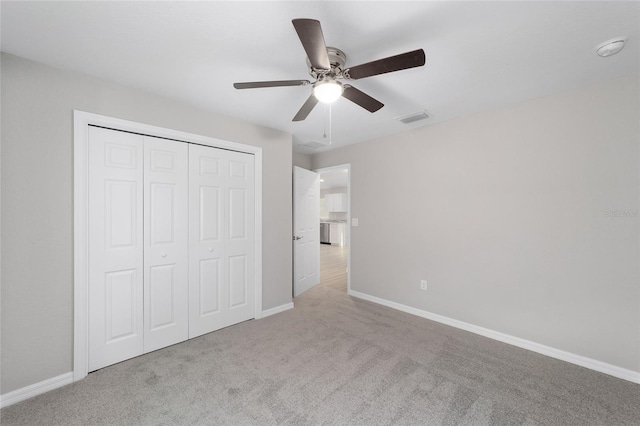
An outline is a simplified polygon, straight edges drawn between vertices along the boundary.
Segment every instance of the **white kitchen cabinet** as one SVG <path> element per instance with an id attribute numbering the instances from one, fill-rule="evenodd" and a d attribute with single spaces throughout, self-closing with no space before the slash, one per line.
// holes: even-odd
<path id="1" fill-rule="evenodd" d="M 329 212 L 347 212 L 347 198 L 346 194 L 342 193 L 336 193 L 332 194 L 325 194 L 325 201 L 324 205 L 325 209 Z"/>
<path id="2" fill-rule="evenodd" d="M 330 241 L 331 245 L 346 246 L 346 223 L 330 223 Z"/>

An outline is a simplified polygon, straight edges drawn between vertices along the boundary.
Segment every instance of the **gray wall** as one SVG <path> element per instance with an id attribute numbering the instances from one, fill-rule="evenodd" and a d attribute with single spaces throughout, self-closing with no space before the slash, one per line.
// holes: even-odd
<path id="1" fill-rule="evenodd" d="M 293 152 L 293 166 L 297 166 L 311 171 L 312 159 L 311 155 L 303 153 Z"/>
<path id="2" fill-rule="evenodd" d="M 359 227 L 352 229 L 352 288 L 357 291 L 512 335 L 635 371 L 640 371 L 639 174 L 640 118 L 638 74 L 435 125 L 313 156 L 313 169 L 351 162 L 352 184 L 352 217 L 359 218 Z M 428 279 L 428 292 L 419 290 L 419 279 Z"/>
<path id="3" fill-rule="evenodd" d="M 0 390 L 1 394 L 68 372 L 72 370 L 73 322 L 73 109 L 81 110 L 256 146 L 263 147 L 263 221 L 269 224 L 263 232 L 263 310 L 291 302 L 291 183 L 292 156 L 291 135 L 202 110 L 164 98 L 73 73 L 62 71 L 13 56 L 2 54 L 1 96 L 2 144 L 1 150 L 2 246 L 1 332 L 2 376 Z"/>

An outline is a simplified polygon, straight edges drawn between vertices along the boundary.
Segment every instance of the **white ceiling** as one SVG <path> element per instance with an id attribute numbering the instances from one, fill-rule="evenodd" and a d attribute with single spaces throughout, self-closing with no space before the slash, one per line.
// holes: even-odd
<path id="1" fill-rule="evenodd" d="M 295 151 L 316 152 L 375 138 L 627 74 L 639 72 L 640 3 L 607 1 L 469 2 L 438 1 L 422 2 L 344 2 L 322 1 L 286 2 L 25 2 L 1 2 L 1 43 L 3 51 L 54 66 L 84 73 L 163 95 L 199 107 L 292 133 Z M 327 118 L 324 105 L 318 105 L 303 123 L 290 121 L 311 92 L 310 86 L 244 90 L 234 90 L 232 82 L 264 80 L 308 79 L 304 51 L 290 21 L 295 18 L 320 19 L 327 45 L 337 47 L 347 53 L 347 67 L 420 48 L 426 50 L 427 66 L 353 81 L 354 86 L 384 103 L 385 107 L 373 114 L 342 98 L 332 106 L 332 147 L 310 150 L 295 146 L 310 141 L 326 141 L 322 136 Z M 594 53 L 595 45 L 617 36 L 630 37 L 625 49 L 615 57 L 601 58 Z M 431 117 L 427 120 L 404 126 L 393 118 L 425 109 Z"/>

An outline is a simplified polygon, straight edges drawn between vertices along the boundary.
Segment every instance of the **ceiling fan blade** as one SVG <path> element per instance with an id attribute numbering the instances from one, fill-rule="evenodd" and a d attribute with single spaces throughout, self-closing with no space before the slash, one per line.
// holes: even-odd
<path id="1" fill-rule="evenodd" d="M 330 62 L 320 23 L 319 21 L 311 19 L 294 19 L 292 22 L 312 66 L 317 69 L 330 70 Z"/>
<path id="2" fill-rule="evenodd" d="M 301 121 L 306 119 L 306 118 L 313 109 L 318 102 L 317 98 L 312 94 L 310 96 L 300 109 L 293 119 L 292 121 Z"/>
<path id="3" fill-rule="evenodd" d="M 345 77 L 354 80 L 372 76 L 421 66 L 425 65 L 426 60 L 425 53 L 423 49 L 412 51 L 378 60 L 348 68 L 344 72 Z"/>
<path id="4" fill-rule="evenodd" d="M 344 90 L 342 96 L 347 99 L 351 101 L 365 109 L 373 113 L 377 111 L 385 105 L 375 99 L 361 91 L 349 85 L 344 85 Z"/>
<path id="5" fill-rule="evenodd" d="M 272 81 L 250 82 L 234 83 L 233 86 L 237 89 L 264 88 L 273 87 L 296 86 L 304 86 L 310 84 L 310 81 L 306 80 L 283 80 L 281 81 Z"/>

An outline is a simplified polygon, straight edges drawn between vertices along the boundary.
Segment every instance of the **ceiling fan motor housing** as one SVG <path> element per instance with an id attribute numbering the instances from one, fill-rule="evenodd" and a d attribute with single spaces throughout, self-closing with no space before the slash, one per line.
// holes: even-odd
<path id="1" fill-rule="evenodd" d="M 334 79 L 342 78 L 342 71 L 346 62 L 346 54 L 338 48 L 331 47 L 327 47 L 327 51 L 329 58 L 331 69 L 327 70 L 314 68 L 308 58 L 305 60 L 309 69 L 309 73 L 313 78 L 321 81 L 327 78 Z"/>

